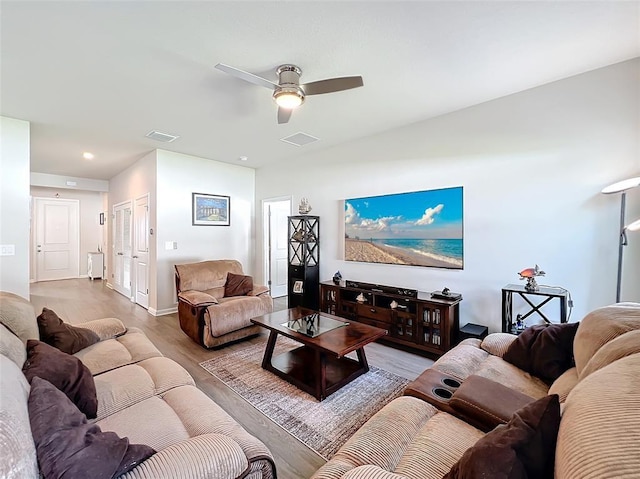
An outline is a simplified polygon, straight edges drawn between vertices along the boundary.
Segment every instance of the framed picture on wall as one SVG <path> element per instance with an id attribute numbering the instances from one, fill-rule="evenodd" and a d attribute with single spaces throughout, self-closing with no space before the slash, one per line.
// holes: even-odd
<path id="1" fill-rule="evenodd" d="M 192 193 L 192 225 L 215 226 L 230 226 L 230 197 L 228 196 L 199 193 Z"/>

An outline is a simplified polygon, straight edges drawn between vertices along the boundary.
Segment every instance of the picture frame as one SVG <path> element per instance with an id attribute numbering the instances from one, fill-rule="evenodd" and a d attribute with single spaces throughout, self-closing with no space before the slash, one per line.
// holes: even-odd
<path id="1" fill-rule="evenodd" d="M 298 294 L 302 294 L 303 292 L 303 281 L 295 281 L 293 287 L 293 292 Z"/>
<path id="2" fill-rule="evenodd" d="M 192 225 L 197 226 L 230 226 L 230 196 L 201 193 L 192 193 Z"/>
<path id="3" fill-rule="evenodd" d="M 101 212 L 99 215 L 99 223 L 100 225 L 104 225 L 105 223 L 105 216 L 104 212 Z"/>

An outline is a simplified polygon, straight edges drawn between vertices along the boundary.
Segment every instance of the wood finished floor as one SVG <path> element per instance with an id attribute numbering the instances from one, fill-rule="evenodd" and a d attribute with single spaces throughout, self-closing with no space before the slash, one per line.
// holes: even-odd
<path id="1" fill-rule="evenodd" d="M 199 388 L 223 408 L 250 432 L 264 442 L 274 455 L 279 479 L 295 479 L 308 478 L 326 461 L 272 422 L 224 384 L 199 366 L 200 362 L 242 347 L 242 343 L 234 344 L 218 350 L 207 350 L 196 344 L 180 330 L 176 313 L 157 317 L 148 314 L 146 310 L 106 286 L 104 280 L 72 279 L 31 284 L 31 300 L 38 315 L 43 306 L 52 309 L 65 321 L 76 323 L 104 317 L 118 317 L 128 326 L 134 326 L 142 329 L 163 354 L 179 363 L 191 374 Z M 370 364 L 412 380 L 433 363 L 430 359 L 374 343 L 366 347 L 367 358 Z M 275 309 L 286 309 L 286 298 L 275 299 Z"/>

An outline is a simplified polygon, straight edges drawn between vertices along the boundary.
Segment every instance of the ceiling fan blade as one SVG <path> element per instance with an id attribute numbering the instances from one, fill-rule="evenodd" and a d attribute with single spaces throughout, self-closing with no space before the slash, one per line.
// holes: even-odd
<path id="1" fill-rule="evenodd" d="M 363 86 L 363 80 L 361 76 L 354 76 L 352 77 L 344 77 L 327 79 L 308 83 L 301 85 L 304 91 L 308 95 L 314 95 L 341 91 L 351 89 Z"/>
<path id="2" fill-rule="evenodd" d="M 287 109 L 279 107 L 277 116 L 278 124 L 283 124 L 288 122 L 291 116 L 293 110 L 291 109 Z"/>
<path id="3" fill-rule="evenodd" d="M 248 82 L 256 85 L 265 87 L 274 90 L 279 85 L 268 80 L 250 73 L 222 63 L 218 63 L 215 67 L 217 69 Z"/>

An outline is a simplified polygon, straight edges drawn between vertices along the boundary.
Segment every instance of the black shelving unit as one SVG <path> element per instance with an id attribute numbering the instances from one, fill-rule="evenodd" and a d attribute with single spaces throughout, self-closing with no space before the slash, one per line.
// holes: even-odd
<path id="1" fill-rule="evenodd" d="M 288 217 L 288 304 L 289 308 L 300 306 L 315 310 L 319 309 L 319 216 L 300 215 Z"/>

